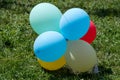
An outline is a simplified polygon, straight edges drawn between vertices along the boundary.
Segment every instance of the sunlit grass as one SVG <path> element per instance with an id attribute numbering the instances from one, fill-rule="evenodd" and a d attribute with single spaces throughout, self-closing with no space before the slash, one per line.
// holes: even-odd
<path id="1" fill-rule="evenodd" d="M 119 6 L 120 1 L 118 0 L 89 0 L 37 0 L 26 0 L 22 1 L 12 0 L 1 0 L 0 3 L 0 55 L 0 80 L 81 80 L 120 80 L 120 29 L 120 14 L 119 16 L 120 10 L 120 4 Z M 87 11 L 91 18 L 91 20 L 93 20 L 97 27 L 97 37 L 95 41 L 94 41 L 92 45 L 95 49 L 97 53 L 99 65 L 100 73 L 98 74 L 91 74 L 85 73 L 76 75 L 72 73 L 68 69 L 64 68 L 60 69 L 61 70 L 51 72 L 45 70 L 40 67 L 33 53 L 33 45 L 34 41 L 37 36 L 37 35 L 32 29 L 30 26 L 29 21 L 29 14 L 31 9 L 37 4 L 44 1 L 49 2 L 54 4 L 59 7 L 59 9 L 63 12 L 64 12 L 68 9 L 74 7 L 79 7 Z"/>

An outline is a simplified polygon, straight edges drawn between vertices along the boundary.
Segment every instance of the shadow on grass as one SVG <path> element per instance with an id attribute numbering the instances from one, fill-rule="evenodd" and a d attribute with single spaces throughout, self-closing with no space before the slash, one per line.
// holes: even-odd
<path id="1" fill-rule="evenodd" d="M 115 9 L 117 8 L 113 9 L 115 8 L 106 8 L 108 9 L 101 8 L 103 9 L 95 9 L 94 12 L 91 13 L 94 15 L 96 15 L 100 17 L 111 16 L 113 16 L 120 17 L 119 12 L 120 14 L 120 9 Z"/>
<path id="2" fill-rule="evenodd" d="M 83 73 L 77 74 L 71 73 L 73 72 L 66 68 L 59 69 L 61 70 L 53 71 L 49 71 L 45 70 L 45 72 L 47 72 L 48 73 L 53 75 L 49 77 L 49 80 L 63 80 L 61 79 L 68 80 L 75 80 L 73 79 L 78 80 L 82 79 L 85 80 L 111 80 L 108 76 L 113 73 L 112 69 L 110 68 L 106 68 L 103 66 L 99 66 L 99 70 L 100 72 L 96 74 L 94 73 Z"/>

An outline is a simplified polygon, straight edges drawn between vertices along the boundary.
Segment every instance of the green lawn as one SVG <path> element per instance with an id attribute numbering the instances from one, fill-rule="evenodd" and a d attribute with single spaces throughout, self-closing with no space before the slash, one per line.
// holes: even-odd
<path id="1" fill-rule="evenodd" d="M 0 80 L 120 80 L 120 0 L 0 0 Z M 72 73 L 67 69 L 63 68 L 57 71 L 47 71 L 40 67 L 40 66 L 33 52 L 33 45 L 34 41 L 38 35 L 33 31 L 29 23 L 29 15 L 32 8 L 37 4 L 44 1 L 45 2 L 49 2 L 57 6 L 63 13 L 68 9 L 75 7 L 79 7 L 87 11 L 91 18 L 95 23 L 97 27 L 97 37 L 95 41 L 94 41 L 92 45 L 95 49 L 97 53 L 99 65 L 100 73 L 98 74 L 91 74 L 85 73 L 76 75 Z"/>

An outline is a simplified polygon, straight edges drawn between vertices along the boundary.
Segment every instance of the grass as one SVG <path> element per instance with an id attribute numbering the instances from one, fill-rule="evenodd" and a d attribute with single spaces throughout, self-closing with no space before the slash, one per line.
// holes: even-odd
<path id="1" fill-rule="evenodd" d="M 119 6 L 120 0 L 91 0 L 84 0 L 86 1 L 80 0 L 29 0 L 20 1 L 15 0 L 1 0 L 0 3 L 0 55 L 0 80 L 120 80 L 120 29 L 119 31 L 120 25 L 120 4 Z M 33 53 L 33 45 L 34 41 L 37 36 L 37 35 L 32 29 L 29 23 L 29 14 L 31 10 L 36 4 L 40 3 L 41 2 L 49 2 L 57 6 L 63 13 L 68 9 L 74 7 L 79 7 L 87 11 L 91 18 L 91 20 L 93 20 L 97 27 L 97 37 L 95 41 L 94 41 L 92 45 L 95 49 L 97 53 L 99 65 L 100 73 L 98 74 L 92 74 L 84 73 L 76 75 L 72 73 L 67 69 L 63 68 L 57 71 L 47 71 L 40 67 L 34 54 Z"/>

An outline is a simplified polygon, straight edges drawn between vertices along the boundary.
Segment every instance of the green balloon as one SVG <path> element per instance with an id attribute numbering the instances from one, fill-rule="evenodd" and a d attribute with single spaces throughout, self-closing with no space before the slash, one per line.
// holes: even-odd
<path id="1" fill-rule="evenodd" d="M 29 18 L 30 20 L 30 24 L 34 31 L 38 34 L 40 34 L 46 31 L 59 31 L 59 22 L 62 15 L 61 11 L 55 6 L 49 3 L 41 3 L 37 5 L 31 10 Z"/>

